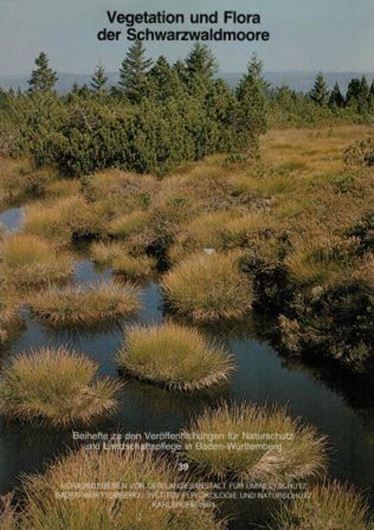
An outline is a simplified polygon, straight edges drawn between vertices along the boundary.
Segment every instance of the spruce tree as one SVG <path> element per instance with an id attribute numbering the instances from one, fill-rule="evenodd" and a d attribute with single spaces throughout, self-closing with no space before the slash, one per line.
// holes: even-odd
<path id="1" fill-rule="evenodd" d="M 367 80 L 365 76 L 364 75 L 361 79 L 360 84 L 360 88 L 358 98 L 358 109 L 359 113 L 364 114 L 368 112 L 369 108 L 369 97 L 370 89 Z"/>
<path id="2" fill-rule="evenodd" d="M 374 80 L 373 80 L 370 87 L 368 99 L 369 110 L 370 112 L 374 112 Z"/>
<path id="3" fill-rule="evenodd" d="M 333 90 L 331 92 L 328 104 L 330 108 L 336 109 L 337 108 L 342 108 L 344 105 L 345 101 L 343 96 L 340 90 L 338 83 L 335 83 Z"/>
<path id="4" fill-rule="evenodd" d="M 145 49 L 141 41 L 136 41 L 129 49 L 121 65 L 120 72 L 120 80 L 118 86 L 119 92 L 124 95 L 133 103 L 139 103 L 147 94 L 148 83 L 147 76 L 147 72 L 152 64 L 152 60 L 145 57 Z"/>
<path id="5" fill-rule="evenodd" d="M 240 81 L 236 91 L 237 98 L 239 105 L 237 123 L 239 129 L 238 132 L 243 138 L 245 143 L 251 141 L 253 145 L 257 144 L 258 136 L 266 132 L 267 126 L 267 102 L 266 91 L 268 86 L 262 75 L 262 61 L 259 60 L 256 54 L 253 54 L 248 66 L 247 74 Z"/>
<path id="6" fill-rule="evenodd" d="M 204 45 L 200 43 L 196 43 L 193 47 L 190 53 L 187 57 L 185 62 L 187 74 L 188 78 L 192 81 L 198 77 L 202 77 L 206 79 L 212 79 L 217 72 L 218 71 L 218 67 L 214 56 L 207 45 Z"/>
<path id="7" fill-rule="evenodd" d="M 326 105 L 328 101 L 329 93 L 327 85 L 323 75 L 320 71 L 317 75 L 313 88 L 310 93 L 310 98 L 317 104 L 321 106 Z"/>
<path id="8" fill-rule="evenodd" d="M 347 104 L 357 103 L 360 93 L 361 87 L 361 83 L 359 79 L 357 78 L 352 78 L 348 85 L 346 97 Z"/>
<path id="9" fill-rule="evenodd" d="M 165 101 L 172 98 L 177 99 L 183 94 L 183 85 L 177 73 L 170 65 L 164 56 L 160 56 L 148 73 L 149 85 L 149 95 L 154 98 L 160 101 Z"/>
<path id="10" fill-rule="evenodd" d="M 43 52 L 41 52 L 35 61 L 36 68 L 32 71 L 30 80 L 28 81 L 29 87 L 29 92 L 45 92 L 53 90 L 58 79 L 56 73 L 49 66 L 49 61 L 46 54 Z"/>
<path id="11" fill-rule="evenodd" d="M 91 88 L 96 92 L 100 94 L 102 94 L 106 89 L 106 84 L 109 78 L 105 75 L 105 71 L 103 66 L 99 64 L 98 64 L 93 74 L 91 81 Z"/>

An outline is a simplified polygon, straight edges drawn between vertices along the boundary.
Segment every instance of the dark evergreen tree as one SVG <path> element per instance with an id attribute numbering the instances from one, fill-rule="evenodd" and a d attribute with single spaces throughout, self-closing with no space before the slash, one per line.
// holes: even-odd
<path id="1" fill-rule="evenodd" d="M 45 92 L 53 90 L 58 79 L 56 73 L 49 66 L 49 61 L 46 54 L 43 52 L 41 52 L 35 61 L 36 68 L 32 71 L 30 80 L 28 81 L 29 87 L 29 92 Z"/>
<path id="2" fill-rule="evenodd" d="M 370 87 L 368 99 L 369 110 L 370 112 L 374 112 L 374 80 L 373 80 Z"/>
<path id="3" fill-rule="evenodd" d="M 209 47 L 200 43 L 196 43 L 193 47 L 185 62 L 185 81 L 190 91 L 190 93 L 200 98 L 204 98 L 207 93 L 208 93 L 215 75 L 218 70 L 217 62 Z"/>
<path id="4" fill-rule="evenodd" d="M 120 80 L 118 86 L 119 92 L 124 95 L 133 103 L 139 103 L 143 98 L 147 96 L 148 84 L 147 73 L 152 63 L 152 59 L 146 59 L 145 54 L 145 49 L 141 41 L 136 41 L 129 49 L 121 65 L 120 72 Z"/>
<path id="5" fill-rule="evenodd" d="M 361 83 L 359 79 L 357 78 L 352 78 L 348 85 L 346 97 L 346 101 L 348 105 L 351 104 L 357 103 L 360 93 L 361 87 Z"/>
<path id="6" fill-rule="evenodd" d="M 213 78 L 216 73 L 218 69 L 217 63 L 215 58 L 208 46 L 200 43 L 196 43 L 193 47 L 190 53 L 187 57 L 185 63 L 188 76 L 191 77 L 202 76 L 208 79 Z"/>
<path id="7" fill-rule="evenodd" d="M 164 56 L 160 56 L 148 73 L 149 87 L 149 96 L 160 101 L 165 101 L 172 98 L 176 99 L 182 97 L 183 93 L 183 85 L 176 71 L 170 65 Z"/>
<path id="8" fill-rule="evenodd" d="M 329 96 L 329 91 L 325 80 L 323 75 L 320 71 L 317 75 L 313 88 L 310 93 L 310 97 L 317 105 L 323 106 L 327 104 Z"/>
<path id="9" fill-rule="evenodd" d="M 262 61 L 258 59 L 257 55 L 253 54 L 248 66 L 247 74 L 242 78 L 237 88 L 236 94 L 239 103 L 237 120 L 238 134 L 243 137 L 245 144 L 257 142 L 258 135 L 266 132 L 267 126 L 267 108 L 268 106 L 266 92 L 268 86 L 262 75 Z"/>
<path id="10" fill-rule="evenodd" d="M 186 82 L 186 65 L 184 61 L 180 60 L 179 60 L 173 65 L 173 69 L 177 74 L 179 78 L 182 82 Z"/>
<path id="11" fill-rule="evenodd" d="M 360 89 L 358 97 L 358 109 L 359 113 L 364 114 L 368 112 L 369 110 L 369 97 L 370 89 L 367 80 L 365 76 L 364 75 L 361 79 L 360 84 Z"/>
<path id="12" fill-rule="evenodd" d="M 103 66 L 99 64 L 98 64 L 93 74 L 91 81 L 91 88 L 96 92 L 100 94 L 104 93 L 106 89 L 106 84 L 109 78 L 105 75 L 105 71 Z"/>
<path id="13" fill-rule="evenodd" d="M 345 101 L 345 100 L 340 90 L 338 83 L 335 83 L 333 90 L 331 91 L 328 104 L 330 108 L 337 109 L 335 108 L 340 108 L 344 107 Z"/>

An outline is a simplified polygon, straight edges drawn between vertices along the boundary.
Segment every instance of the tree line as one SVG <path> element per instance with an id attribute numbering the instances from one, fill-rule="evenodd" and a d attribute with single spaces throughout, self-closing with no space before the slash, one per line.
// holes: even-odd
<path id="1" fill-rule="evenodd" d="M 263 78 L 261 61 L 254 55 L 237 87 L 233 89 L 222 79 L 217 77 L 218 67 L 215 57 L 206 45 L 196 44 L 184 60 L 171 65 L 163 55 L 154 61 L 147 57 L 145 48 L 141 42 L 135 42 L 129 49 L 121 64 L 117 86 L 108 86 L 108 78 L 102 65 L 97 66 L 88 85 L 79 86 L 75 84 L 70 92 L 61 96 L 56 93 L 57 73 L 50 67 L 47 55 L 43 51 L 36 59 L 26 92 L 0 91 L 0 154 L 14 156 L 31 155 L 37 165 L 51 164 L 57 166 L 65 176 L 79 176 L 110 167 L 141 172 L 150 172 L 160 175 L 172 170 L 183 161 L 196 160 L 215 153 L 255 155 L 258 147 L 259 136 L 264 133 L 269 125 L 295 124 L 300 125 L 317 122 L 322 119 L 368 120 L 373 113 L 374 101 L 374 83 L 369 87 L 365 78 L 351 81 L 346 96 L 342 95 L 337 84 L 330 93 L 322 74 L 318 75 L 311 94 L 300 94 L 285 87 L 275 89 L 270 87 Z"/>

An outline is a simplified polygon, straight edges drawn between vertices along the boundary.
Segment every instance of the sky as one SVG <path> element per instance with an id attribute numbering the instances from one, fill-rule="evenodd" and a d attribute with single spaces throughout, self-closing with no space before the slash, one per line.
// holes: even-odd
<path id="1" fill-rule="evenodd" d="M 223 11 L 228 9 L 243 13 L 260 13 L 262 20 L 262 25 L 236 26 L 237 29 L 270 31 L 271 35 L 269 42 L 251 43 L 212 43 L 211 47 L 219 61 L 221 72 L 243 72 L 252 52 L 256 51 L 263 61 L 266 71 L 374 72 L 374 0 L 230 0 L 107 0 L 0 0 L 0 74 L 26 74 L 30 72 L 35 58 L 42 49 L 46 52 L 54 69 L 60 72 L 83 74 L 92 72 L 96 64 L 102 63 L 107 71 L 116 71 L 130 43 L 123 39 L 118 42 L 98 42 L 96 36 L 98 31 L 109 25 L 106 13 L 108 9 L 127 13 L 162 10 L 181 13 Z M 147 43 L 148 55 L 153 57 L 163 54 L 171 61 L 185 57 L 192 43 Z M 158 28 L 153 26 L 149 29 L 178 29 L 169 26 Z"/>

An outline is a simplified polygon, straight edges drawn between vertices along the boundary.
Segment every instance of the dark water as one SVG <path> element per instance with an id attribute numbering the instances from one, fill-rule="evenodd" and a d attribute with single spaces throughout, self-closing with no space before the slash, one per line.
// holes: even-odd
<path id="1" fill-rule="evenodd" d="M 373 463 L 374 433 L 372 387 L 367 380 L 342 382 L 337 376 L 325 375 L 318 369 L 287 362 L 265 341 L 257 338 L 251 328 L 233 327 L 216 332 L 236 358 L 237 369 L 230 383 L 226 388 L 195 396 L 174 393 L 152 386 L 133 381 L 127 382 L 121 396 L 121 406 L 116 416 L 108 420 L 104 426 L 94 426 L 89 430 L 96 432 L 103 428 L 113 432 L 119 430 L 135 432 L 154 431 L 176 431 L 186 424 L 193 413 L 199 412 L 205 404 L 211 404 L 224 397 L 229 399 L 286 404 L 294 415 L 301 416 L 329 437 L 330 451 L 330 475 L 354 484 L 369 493 L 374 483 L 374 467 Z M 19 483 L 19 474 L 43 469 L 48 461 L 72 444 L 71 432 L 57 433 L 31 427 L 0 424 L 0 493 L 5 493 Z M 65 345 L 89 355 L 100 363 L 100 373 L 107 375 L 118 376 L 115 357 L 126 330 L 133 321 L 126 320 L 109 328 L 95 332 L 52 330 L 30 319 L 26 312 L 25 317 L 26 327 L 0 358 L 1 362 L 5 362 L 17 352 L 29 350 L 36 347 Z M 137 316 L 137 322 L 148 323 L 160 322 L 164 319 L 160 289 L 156 283 L 150 283 L 141 290 L 143 308 Z M 98 271 L 88 260 L 81 260 L 76 267 L 75 280 L 78 284 L 108 281 L 111 277 L 110 271 Z"/>

